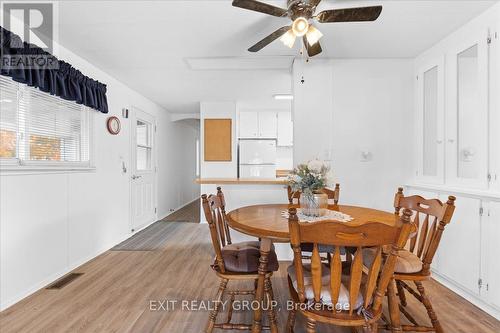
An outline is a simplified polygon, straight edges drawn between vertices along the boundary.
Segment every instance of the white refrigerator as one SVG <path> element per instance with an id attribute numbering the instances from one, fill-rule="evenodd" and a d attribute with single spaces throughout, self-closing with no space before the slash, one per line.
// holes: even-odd
<path id="1" fill-rule="evenodd" d="M 238 166 L 239 168 L 239 178 L 276 178 L 276 166 L 277 144 L 276 139 L 239 139 L 238 156 L 239 162 Z"/>

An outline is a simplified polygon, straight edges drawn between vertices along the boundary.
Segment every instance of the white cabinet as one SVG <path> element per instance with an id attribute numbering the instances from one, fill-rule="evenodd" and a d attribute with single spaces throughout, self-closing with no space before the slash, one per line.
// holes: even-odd
<path id="1" fill-rule="evenodd" d="M 454 282 L 474 294 L 479 294 L 478 282 L 481 275 L 480 269 L 481 255 L 481 218 L 480 214 L 481 200 L 472 198 L 462 197 L 457 197 L 456 204 L 456 209 L 450 224 L 446 226 L 436 255 L 439 258 L 435 268 L 439 274 Z M 448 199 L 445 195 L 439 198 L 444 202 Z"/>
<path id="2" fill-rule="evenodd" d="M 258 112 L 259 135 L 259 138 L 277 138 L 277 112 Z"/>
<path id="3" fill-rule="evenodd" d="M 257 138 L 259 135 L 259 127 L 258 112 L 239 112 L 239 137 L 246 138 Z"/>
<path id="4" fill-rule="evenodd" d="M 277 116 L 277 112 L 267 111 L 263 111 L 259 112 L 255 111 L 243 111 L 239 113 L 239 137 L 242 138 L 277 138 L 278 123 Z"/>
<path id="5" fill-rule="evenodd" d="M 484 220 L 482 231 L 482 253 L 484 253 L 481 268 L 482 266 L 482 274 L 481 293 L 493 307 L 500 311 L 500 265 L 498 264 L 500 256 L 500 247 L 498 243 L 500 236 L 500 202 L 489 202 L 485 207 L 486 217 Z"/>
<path id="6" fill-rule="evenodd" d="M 472 35 L 468 40 L 462 40 L 460 45 L 448 48 L 445 53 L 437 54 L 435 58 L 417 61 L 416 124 L 417 180 L 425 183 L 442 184 L 481 189 L 488 189 L 488 145 L 489 89 L 488 72 L 490 67 L 489 45 L 487 41 L 487 31 Z M 493 139 L 490 143 L 496 145 Z M 497 112 L 492 109 L 491 113 Z"/>
<path id="7" fill-rule="evenodd" d="M 277 123 L 277 130 L 278 146 L 293 146 L 293 124 L 292 119 L 291 112 L 278 112 Z"/>
<path id="8" fill-rule="evenodd" d="M 448 86 L 449 86 L 446 115 L 446 126 L 447 140 L 446 153 L 447 167 L 446 171 L 447 177 L 447 184 L 479 188 L 487 188 L 488 184 L 488 65 L 488 47 L 486 35 L 468 40 L 448 53 L 447 60 Z"/>
<path id="9" fill-rule="evenodd" d="M 417 117 L 416 121 L 417 127 L 417 138 L 418 164 L 417 175 L 422 180 L 434 183 L 443 183 L 444 178 L 444 92 L 444 56 L 422 65 L 417 75 Z"/>
<path id="10" fill-rule="evenodd" d="M 416 74 L 416 114 L 415 123 L 416 189 L 438 193 L 442 201 L 446 200 L 448 193 L 457 195 L 456 210 L 451 222 L 446 228 L 433 264 L 436 279 L 491 314 L 500 319 L 500 248 L 499 244 L 500 234 L 500 96 L 499 92 L 500 75 L 500 23 L 497 11 L 494 15 L 485 13 L 483 18 L 460 29 L 417 57 L 415 62 Z"/>

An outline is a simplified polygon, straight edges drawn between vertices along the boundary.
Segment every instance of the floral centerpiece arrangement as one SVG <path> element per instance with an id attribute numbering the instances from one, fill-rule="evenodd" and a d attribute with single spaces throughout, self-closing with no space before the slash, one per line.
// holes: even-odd
<path id="1" fill-rule="evenodd" d="M 325 214 L 328 203 L 328 196 L 321 191 L 329 184 L 331 179 L 330 166 L 325 162 L 318 160 L 312 160 L 307 163 L 298 165 L 290 174 L 288 178 L 288 183 L 294 193 L 301 193 L 301 207 L 304 214 L 310 216 L 321 216 Z"/>

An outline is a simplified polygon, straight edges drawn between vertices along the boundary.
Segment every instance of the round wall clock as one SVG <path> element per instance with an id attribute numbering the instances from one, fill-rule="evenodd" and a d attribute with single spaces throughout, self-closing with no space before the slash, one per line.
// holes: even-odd
<path id="1" fill-rule="evenodd" d="M 107 119 L 107 128 L 109 133 L 113 135 L 117 135 L 120 132 L 121 128 L 121 124 L 119 118 L 115 117 L 117 116 L 112 116 Z"/>

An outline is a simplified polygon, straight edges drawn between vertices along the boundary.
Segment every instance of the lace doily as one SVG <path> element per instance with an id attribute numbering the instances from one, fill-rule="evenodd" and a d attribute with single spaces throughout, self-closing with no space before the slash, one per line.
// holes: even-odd
<path id="1" fill-rule="evenodd" d="M 333 220 L 341 222 L 349 222 L 355 219 L 348 215 L 340 212 L 331 210 L 327 210 L 327 212 L 324 216 L 318 217 L 307 216 L 303 214 L 302 210 L 299 208 L 297 210 L 297 216 L 300 222 L 314 222 L 328 220 Z M 282 217 L 288 219 L 289 215 L 288 211 L 282 211 Z"/>

